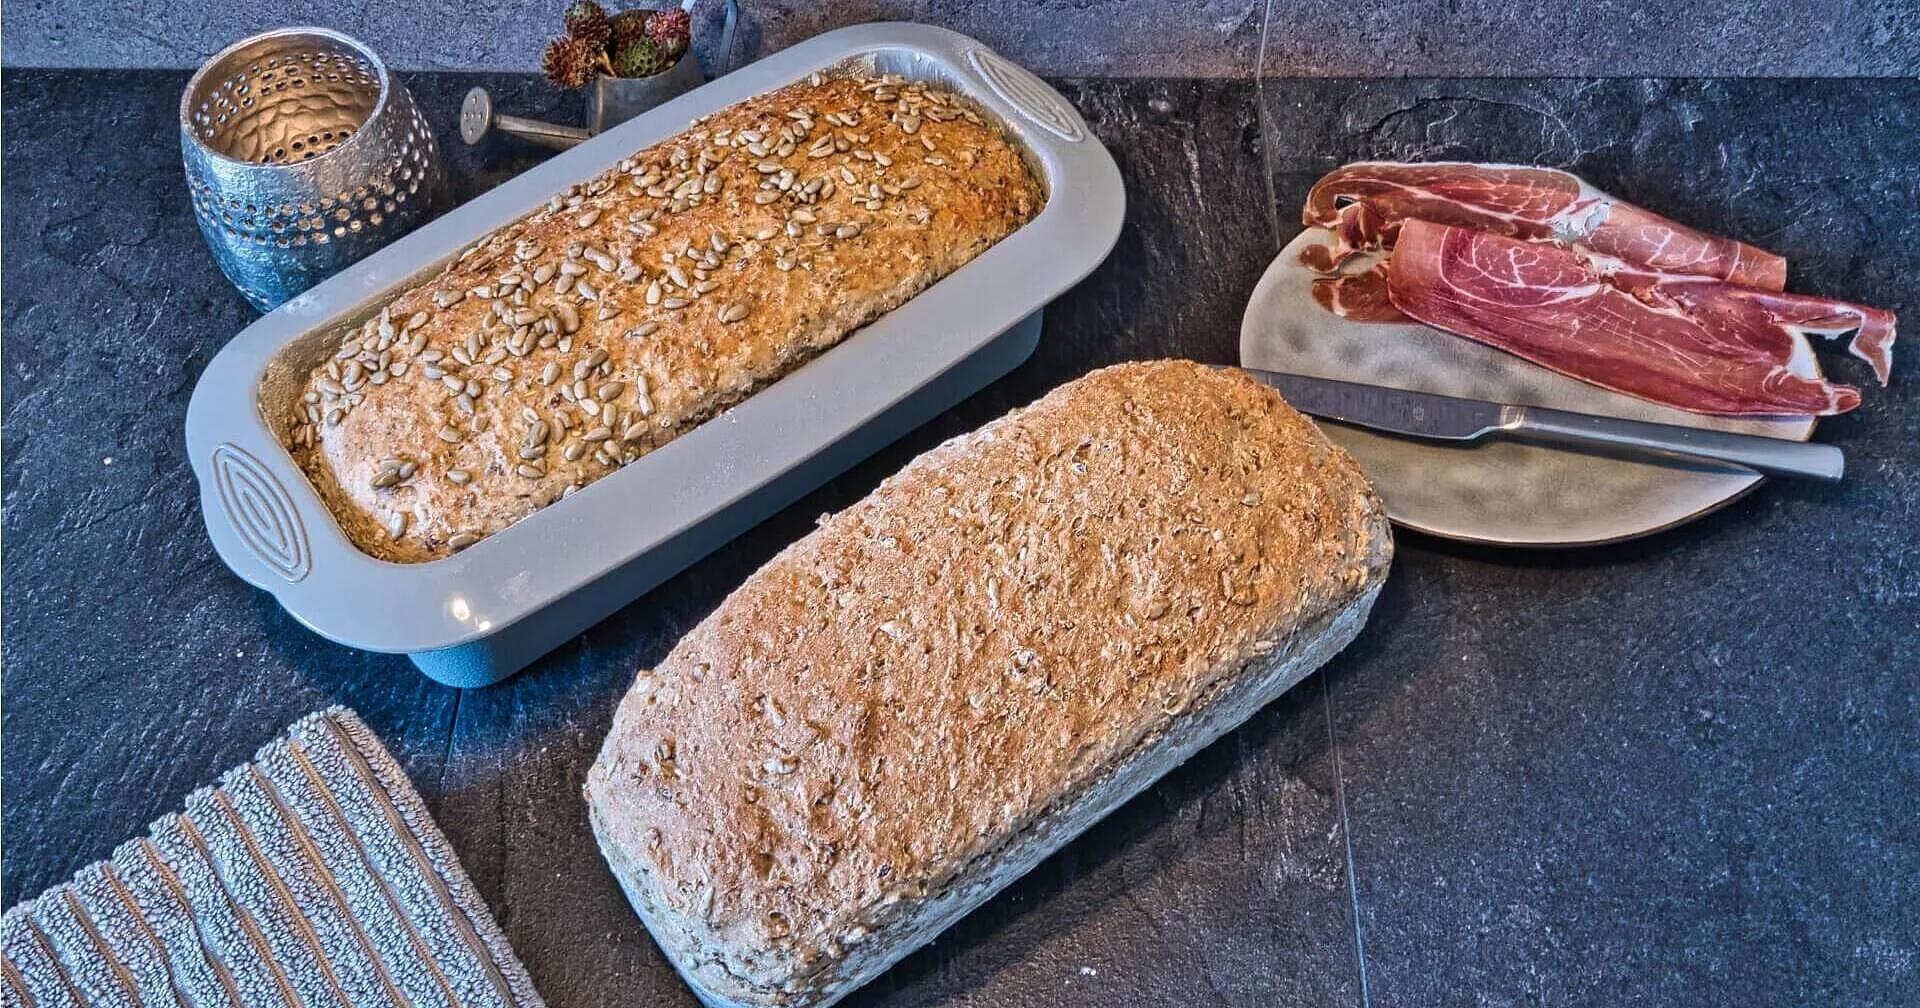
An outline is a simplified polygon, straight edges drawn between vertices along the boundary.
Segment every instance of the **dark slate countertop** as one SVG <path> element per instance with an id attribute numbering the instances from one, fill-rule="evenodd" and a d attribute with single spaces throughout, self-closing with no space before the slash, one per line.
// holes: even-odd
<path id="1" fill-rule="evenodd" d="M 1561 165 L 1653 209 L 1787 254 L 1797 290 L 1920 312 L 1920 81 L 1580 80 L 1062 81 L 1118 159 L 1129 187 L 1129 223 L 1110 262 L 1049 309 L 1040 351 L 1013 374 L 695 566 L 500 687 L 461 692 L 428 683 L 403 658 L 353 653 L 315 637 L 222 567 L 205 540 L 181 435 L 187 397 L 210 354 L 254 317 L 217 271 L 189 216 L 173 128 L 181 72 L 7 72 L 4 258 L 4 894 L 10 906 L 99 857 L 308 711 L 338 701 L 360 710 L 411 774 L 553 1005 L 693 1004 L 623 901 L 590 838 L 577 789 L 634 669 L 649 663 L 820 512 L 846 506 L 914 454 L 1102 363 L 1159 355 L 1231 362 L 1246 294 L 1281 242 L 1313 177 L 1356 157 L 1471 158 Z M 1910 343 L 1896 351 L 1895 383 L 1818 434 L 1849 452 L 1849 480 L 1837 487 L 1774 484 L 1693 525 L 1631 544 L 1562 553 L 1494 551 L 1403 534 L 1394 574 L 1366 633 L 1347 652 L 851 1000 L 858 1005 L 1412 1005 L 1645 1003 L 1910 1005 L 1920 1001 L 1920 702 L 1913 687 L 1920 664 L 1920 404 Z M 525 78 L 416 74 L 406 79 L 437 126 L 460 194 L 472 196 L 542 156 L 506 142 L 469 150 L 449 130 L 463 90 L 484 81 L 504 111 L 569 118 L 575 101 Z M 1864 381 L 1864 367 L 1829 354 L 1839 378 Z"/>

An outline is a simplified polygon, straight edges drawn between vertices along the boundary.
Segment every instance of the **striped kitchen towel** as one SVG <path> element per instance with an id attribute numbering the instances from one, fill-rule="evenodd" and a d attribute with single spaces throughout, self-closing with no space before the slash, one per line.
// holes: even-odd
<path id="1" fill-rule="evenodd" d="M 306 717 L 219 783 L 188 796 L 183 813 L 167 815 L 112 856 L 0 917 L 0 1002 L 8 1008 L 66 1008 L 81 1005 L 217 1008 L 392 1006 L 396 1008 L 541 1008 L 529 978 L 398 764 L 354 712 L 337 706 Z"/>

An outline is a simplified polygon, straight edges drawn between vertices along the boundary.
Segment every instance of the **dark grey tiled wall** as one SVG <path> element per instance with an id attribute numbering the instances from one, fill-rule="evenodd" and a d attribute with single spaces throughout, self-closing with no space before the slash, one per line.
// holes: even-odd
<path id="1" fill-rule="evenodd" d="M 744 61 L 836 26 L 878 19 L 924 20 L 973 34 L 1035 70 L 1058 75 L 1249 77 L 1256 66 L 1279 76 L 1910 76 L 1920 72 L 1920 0 L 1545 0 L 1057 0 L 744 0 L 739 45 L 722 59 Z M 285 4 L 250 0 L 13 0 L 5 5 L 0 57 L 10 66 L 121 67 L 192 67 L 233 38 L 274 25 L 305 22 L 329 25 L 363 38 L 400 68 L 529 70 L 563 0 L 294 0 Z M 721 0 L 699 0 L 703 10 Z"/>

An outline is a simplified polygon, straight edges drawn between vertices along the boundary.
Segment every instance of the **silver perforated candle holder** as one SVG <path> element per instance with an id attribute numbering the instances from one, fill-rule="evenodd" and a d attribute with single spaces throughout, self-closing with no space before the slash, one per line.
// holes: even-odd
<path id="1" fill-rule="evenodd" d="M 212 58 L 191 78 L 180 103 L 180 132 L 187 180 L 197 220 L 223 272 L 252 304 L 266 312 L 424 222 L 443 180 L 433 134 L 408 93 L 366 45 L 322 27 L 280 28 L 236 43 Z"/>

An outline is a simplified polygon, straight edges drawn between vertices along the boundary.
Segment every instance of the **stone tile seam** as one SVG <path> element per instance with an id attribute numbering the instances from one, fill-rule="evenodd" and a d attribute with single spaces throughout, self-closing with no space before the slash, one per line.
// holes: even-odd
<path id="1" fill-rule="evenodd" d="M 1278 202 L 1274 181 L 1265 85 L 1268 76 L 1264 71 L 1268 44 L 1273 21 L 1273 0 L 1265 0 L 1255 64 L 1255 86 L 1256 120 L 1262 170 L 1262 180 L 1266 197 L 1266 210 L 1274 250 L 1282 248 L 1285 242 L 1281 235 Z"/>
<path id="2" fill-rule="evenodd" d="M 1371 1008 L 1370 987 L 1367 966 L 1361 905 L 1357 884 L 1357 876 L 1345 790 L 1344 773 L 1340 757 L 1333 698 L 1326 671 L 1321 669 L 1319 676 L 1327 727 L 1333 784 L 1343 847 L 1357 968 L 1362 1008 Z"/>

